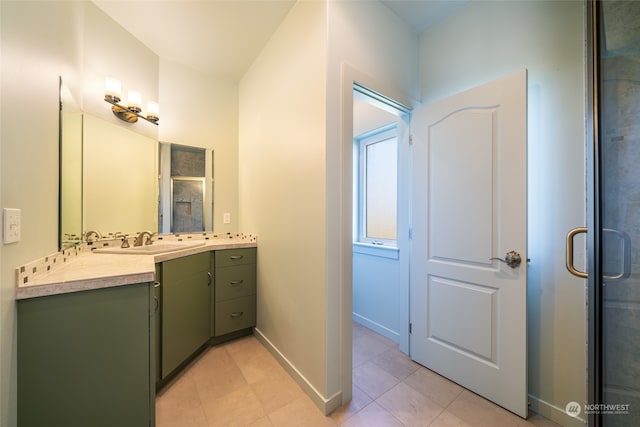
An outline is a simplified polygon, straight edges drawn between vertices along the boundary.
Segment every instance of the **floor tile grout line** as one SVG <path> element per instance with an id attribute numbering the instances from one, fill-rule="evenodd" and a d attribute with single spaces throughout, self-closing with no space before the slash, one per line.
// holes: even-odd
<path id="1" fill-rule="evenodd" d="M 436 417 L 435 417 L 429 422 L 428 426 L 432 426 L 440 417 L 446 410 L 446 408 L 442 408 Z"/>
<path id="2" fill-rule="evenodd" d="M 394 384 L 389 386 L 383 382 L 382 392 L 378 389 L 376 398 L 372 397 L 370 389 L 365 388 L 354 382 L 353 385 L 357 387 L 362 396 L 362 401 L 358 405 L 364 403 L 364 406 L 356 410 L 352 408 L 343 413 L 346 417 L 342 419 L 335 419 L 330 416 L 325 416 L 328 423 L 339 425 L 347 424 L 357 416 L 362 416 L 363 412 L 374 403 L 387 414 L 404 426 L 407 425 L 399 419 L 397 414 L 389 410 L 381 403 L 384 396 L 400 384 L 410 388 L 411 393 L 415 393 L 437 405 L 436 415 L 430 421 L 428 425 L 432 426 L 447 412 L 452 416 L 459 418 L 455 413 L 450 410 L 456 402 L 464 403 L 461 399 L 466 391 L 486 401 L 493 406 L 497 406 L 486 399 L 461 386 L 458 390 L 452 389 L 445 396 L 453 396 L 449 399 L 438 398 L 442 401 L 446 401 L 446 405 L 442 405 L 407 382 L 410 377 L 418 372 L 431 373 L 447 381 L 447 378 L 418 364 L 416 368 L 405 361 L 412 362 L 410 357 L 404 354 L 400 355 L 391 355 L 391 350 L 398 347 L 382 345 L 382 341 L 373 344 L 375 349 L 384 349 L 367 358 L 358 367 L 370 362 L 394 379 Z M 252 343 L 235 345 L 227 343 L 220 346 L 231 361 L 233 369 L 240 373 L 243 381 L 255 396 L 262 414 L 259 419 L 264 419 L 271 425 L 275 425 L 271 418 L 273 414 L 291 403 L 291 401 L 267 412 L 266 402 L 259 399 L 256 384 L 250 383 L 247 374 L 251 377 L 256 364 L 262 360 L 258 349 Z M 185 372 L 173 379 L 164 391 L 177 383 L 179 378 L 184 375 L 185 380 L 193 381 L 197 394 L 198 409 L 209 427 L 214 426 L 216 420 L 208 420 L 213 415 L 205 410 L 206 405 L 210 403 L 204 400 L 206 393 L 198 384 L 195 377 L 187 371 L 195 366 L 204 359 L 204 353 L 191 362 Z M 440 384 L 436 382 L 428 386 L 433 387 L 435 391 L 439 390 Z M 526 418 L 519 424 L 528 425 Z M 421 385 L 414 380 L 413 382 L 416 387 Z M 423 391 L 431 393 L 429 387 Z M 221 399 L 218 397 L 210 397 L 214 400 Z M 297 397 L 304 400 L 305 395 Z M 377 382 L 372 389 L 377 389 Z M 441 396 L 432 393 L 433 397 Z M 402 378 L 391 372 L 398 373 Z M 371 331 L 371 337 L 376 332 Z M 353 370 L 358 368 L 354 365 Z M 356 344 L 354 341 L 354 352 Z M 366 354 L 366 344 L 364 348 Z"/>

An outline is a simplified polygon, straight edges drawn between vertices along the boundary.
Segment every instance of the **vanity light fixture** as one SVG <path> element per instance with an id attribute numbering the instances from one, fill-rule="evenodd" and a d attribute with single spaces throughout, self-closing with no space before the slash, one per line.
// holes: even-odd
<path id="1" fill-rule="evenodd" d="M 113 78 L 107 77 L 105 81 L 105 91 L 104 100 L 112 105 L 112 111 L 118 118 L 129 123 L 133 123 L 137 122 L 139 117 L 158 126 L 159 116 L 159 106 L 157 102 L 148 102 L 146 115 L 142 115 L 142 96 L 139 92 L 133 91 L 129 91 L 126 105 L 121 104 L 121 84 L 119 80 Z"/>

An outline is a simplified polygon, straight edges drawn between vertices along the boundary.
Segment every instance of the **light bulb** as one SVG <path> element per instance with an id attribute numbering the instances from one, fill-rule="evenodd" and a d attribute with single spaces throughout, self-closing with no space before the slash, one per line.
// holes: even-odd
<path id="1" fill-rule="evenodd" d="M 129 91 L 128 94 L 128 109 L 136 113 L 137 113 L 141 112 L 142 98 L 141 94 L 139 92 L 135 91 Z"/>
<path id="2" fill-rule="evenodd" d="M 159 104 L 155 102 L 151 101 L 147 103 L 147 119 L 151 121 L 156 122 L 159 120 Z"/>
<path id="3" fill-rule="evenodd" d="M 114 103 L 120 102 L 121 98 L 121 83 L 119 80 L 109 77 L 105 78 L 105 100 L 111 102 L 116 102 Z"/>

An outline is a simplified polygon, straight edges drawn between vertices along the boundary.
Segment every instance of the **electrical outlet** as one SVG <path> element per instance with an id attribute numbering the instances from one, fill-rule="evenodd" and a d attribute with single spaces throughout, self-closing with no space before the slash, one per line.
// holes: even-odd
<path id="1" fill-rule="evenodd" d="M 231 214 L 229 213 L 224 213 L 223 216 L 223 223 L 226 224 L 230 224 L 231 222 Z"/>
<path id="2" fill-rule="evenodd" d="M 21 235 L 21 209 L 3 208 L 3 244 L 12 243 L 20 241 Z"/>

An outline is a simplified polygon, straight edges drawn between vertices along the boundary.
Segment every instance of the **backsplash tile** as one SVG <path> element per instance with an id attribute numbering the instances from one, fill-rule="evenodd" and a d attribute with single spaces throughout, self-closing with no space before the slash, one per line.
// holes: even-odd
<path id="1" fill-rule="evenodd" d="M 47 273 L 56 268 L 60 267 L 73 258 L 86 254 L 90 254 L 92 250 L 100 247 L 119 246 L 123 243 L 119 238 L 115 239 L 107 239 L 89 243 L 83 242 L 64 250 L 33 261 L 16 268 L 16 286 L 24 285 L 34 280 L 34 278 Z M 196 240 L 211 240 L 218 239 L 222 240 L 231 239 L 249 242 L 257 242 L 257 236 L 249 233 L 210 233 L 205 232 L 203 233 L 196 233 L 154 236 L 152 240 L 173 241 Z M 133 244 L 133 237 L 129 237 L 130 244 Z"/>

